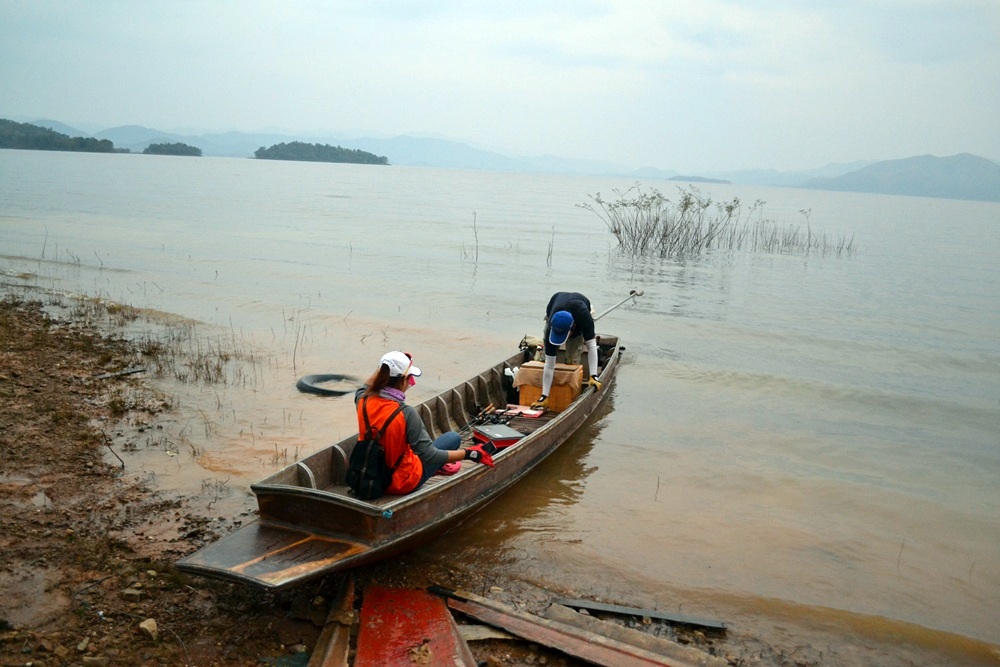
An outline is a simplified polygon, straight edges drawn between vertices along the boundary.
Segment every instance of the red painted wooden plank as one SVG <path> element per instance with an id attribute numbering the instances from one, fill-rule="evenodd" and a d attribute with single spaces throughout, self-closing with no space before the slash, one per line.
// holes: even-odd
<path id="1" fill-rule="evenodd" d="M 354 667 L 413 667 L 417 665 L 445 665 L 459 667 L 476 667 L 476 662 L 468 646 L 459 634 L 453 618 L 444 600 L 421 589 L 392 588 L 376 585 L 365 588 Z"/>

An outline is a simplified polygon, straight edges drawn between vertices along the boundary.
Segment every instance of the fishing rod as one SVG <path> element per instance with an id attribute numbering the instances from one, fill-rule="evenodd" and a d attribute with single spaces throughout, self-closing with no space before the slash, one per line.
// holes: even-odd
<path id="1" fill-rule="evenodd" d="M 482 425 L 488 423 L 496 418 L 497 409 L 494 403 L 490 403 L 489 406 L 482 409 L 461 428 L 459 429 L 458 433 L 463 434 L 466 432 L 471 432 L 474 427 L 478 425 Z M 501 423 L 499 420 L 492 423 Z"/>
<path id="2" fill-rule="evenodd" d="M 643 290 L 630 290 L 629 296 L 607 309 L 599 315 L 598 315 L 593 318 L 595 322 L 601 318 L 625 303 L 630 300 L 634 300 L 638 297 L 643 295 Z"/>

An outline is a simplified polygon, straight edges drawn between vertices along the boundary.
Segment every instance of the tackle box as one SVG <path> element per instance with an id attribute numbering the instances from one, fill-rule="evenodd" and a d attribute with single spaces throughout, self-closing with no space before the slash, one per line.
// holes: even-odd
<path id="1" fill-rule="evenodd" d="M 525 435 L 520 432 L 506 425 L 500 424 L 485 424 L 473 427 L 473 438 L 477 443 L 485 445 L 490 444 L 498 450 L 515 444 Z"/>

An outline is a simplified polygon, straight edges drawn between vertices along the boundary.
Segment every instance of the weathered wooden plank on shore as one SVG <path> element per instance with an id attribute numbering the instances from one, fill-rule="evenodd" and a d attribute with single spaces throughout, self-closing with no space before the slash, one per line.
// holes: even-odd
<path id="1" fill-rule="evenodd" d="M 640 630 L 624 627 L 612 622 L 579 613 L 568 607 L 553 603 L 545 610 L 544 615 L 548 619 L 570 625 L 629 644 L 640 647 L 673 660 L 674 667 L 728 667 L 728 661 L 696 648 L 682 645 L 664 638 L 651 635 Z"/>
<path id="2" fill-rule="evenodd" d="M 489 625 L 478 625 L 462 624 L 458 626 L 460 634 L 466 642 L 489 640 L 516 640 L 517 637 L 507 632 Z"/>
<path id="3" fill-rule="evenodd" d="M 586 609 L 590 611 L 597 611 L 653 618 L 675 623 L 701 627 L 717 630 L 725 630 L 727 626 L 723 622 L 705 619 L 677 613 L 670 613 L 662 611 L 575 599 L 557 598 L 552 600 L 553 603 L 577 609 Z"/>
<path id="4" fill-rule="evenodd" d="M 595 664 L 607 667 L 675 667 L 677 663 L 645 649 L 563 623 L 546 619 L 470 593 L 434 586 L 429 589 L 432 593 L 446 597 L 448 607 L 488 624 L 496 626 L 528 640 Z"/>
<path id="5" fill-rule="evenodd" d="M 308 667 L 348 667 L 351 629 L 356 619 L 353 609 L 354 597 L 354 582 L 353 577 L 347 576 L 338 591 L 337 596 L 333 601 L 323 629 L 317 640 L 314 650 L 309 660 Z"/>

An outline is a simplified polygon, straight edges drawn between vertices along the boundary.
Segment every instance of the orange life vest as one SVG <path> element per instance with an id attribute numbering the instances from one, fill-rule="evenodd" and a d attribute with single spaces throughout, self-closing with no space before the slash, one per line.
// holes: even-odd
<path id="1" fill-rule="evenodd" d="M 392 420 L 381 442 L 386 454 L 386 464 L 391 467 L 395 465 L 391 483 L 385 493 L 389 494 L 401 495 L 408 493 L 416 488 L 423 473 L 422 463 L 411 448 L 406 435 L 405 412 Z M 367 409 L 369 422 L 374 429 L 379 429 L 400 404 L 396 401 L 373 395 L 367 399 Z M 364 397 L 357 402 L 358 430 L 361 438 L 365 436 L 365 422 L 361 407 L 366 405 Z"/>

